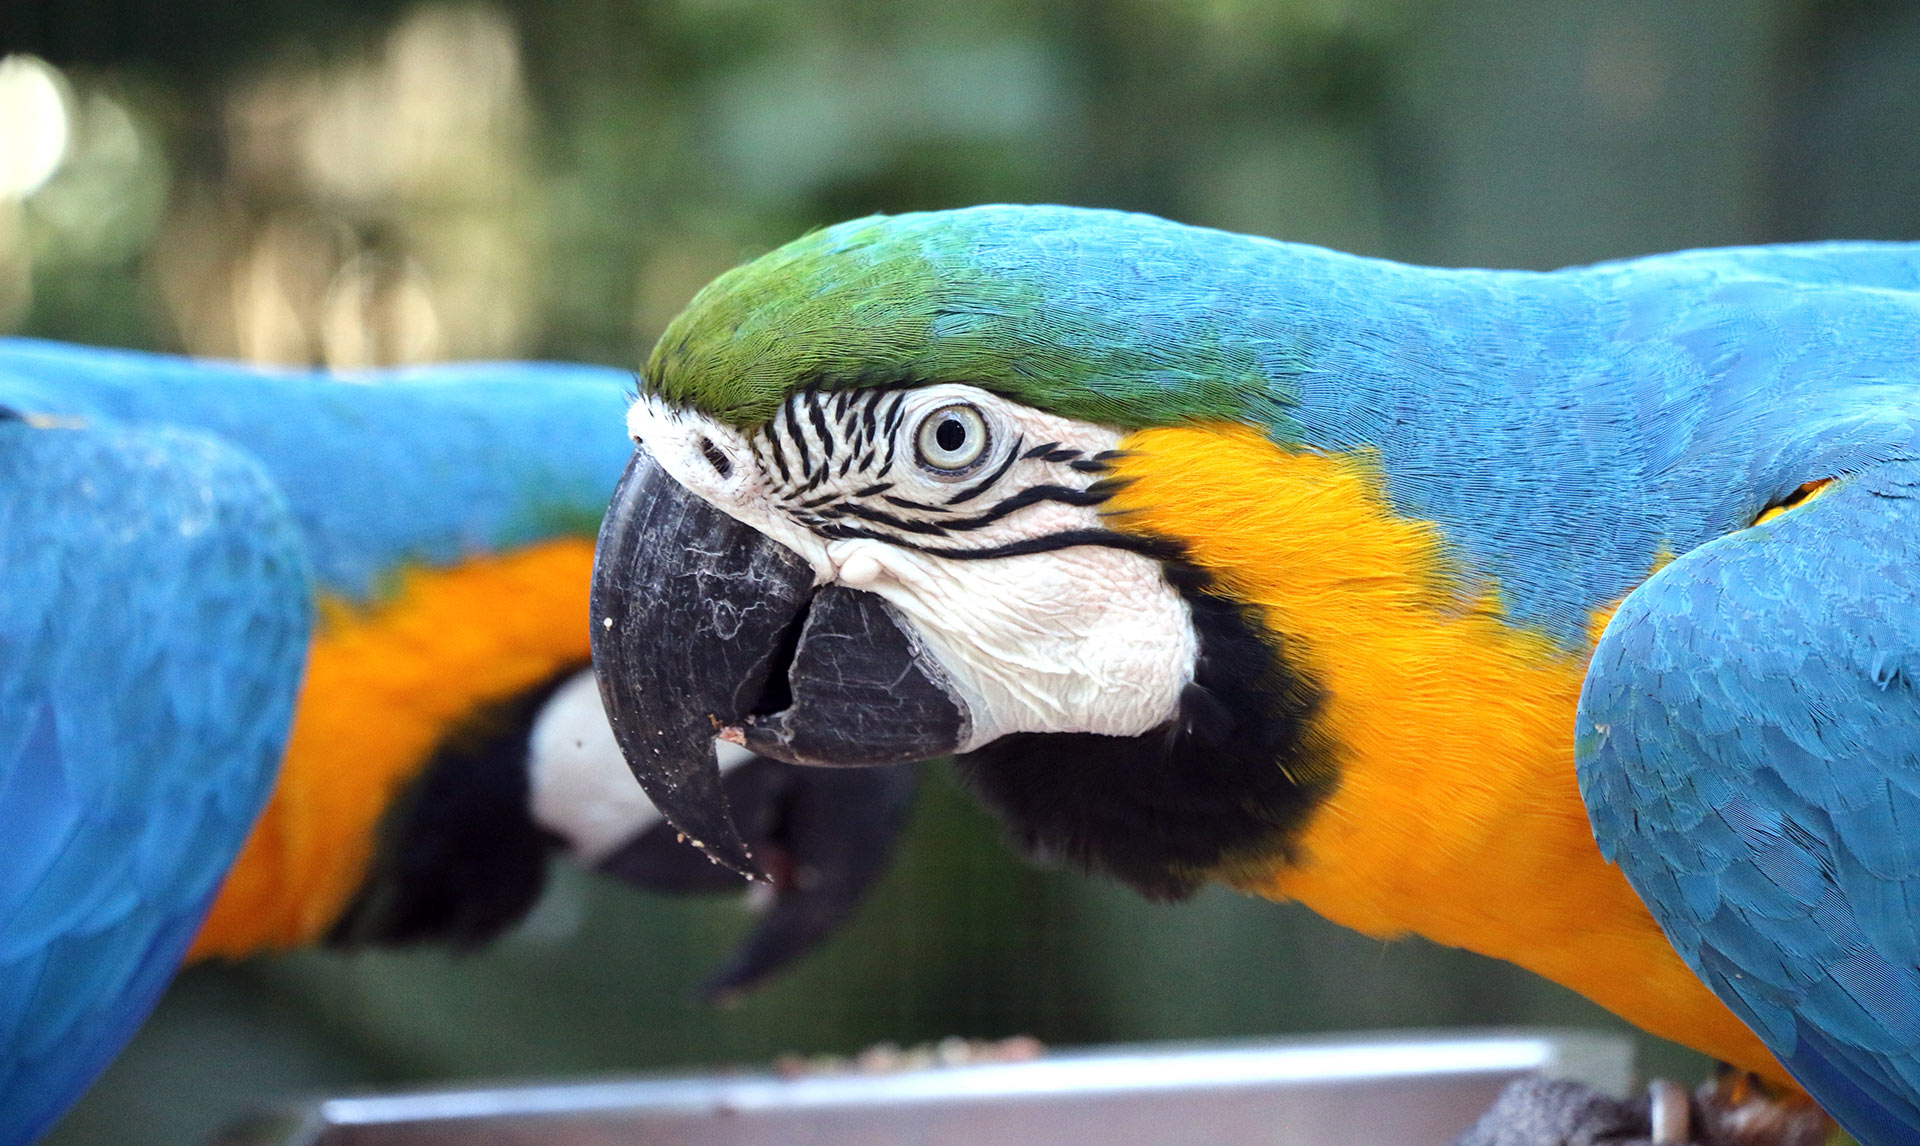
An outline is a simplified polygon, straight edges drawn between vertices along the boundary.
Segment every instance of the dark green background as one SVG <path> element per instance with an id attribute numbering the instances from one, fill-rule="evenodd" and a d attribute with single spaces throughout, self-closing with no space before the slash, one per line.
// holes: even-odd
<path id="1" fill-rule="evenodd" d="M 65 173 L 47 193 L 104 201 L 91 239 L 29 200 L 32 297 L 11 319 L 16 330 L 73 340 L 175 349 L 221 345 L 166 299 L 163 233 L 186 203 L 220 203 L 233 234 L 290 216 L 387 259 L 421 258 L 438 289 L 464 280 L 444 238 L 449 219 L 506 253 L 490 286 L 517 324 L 511 338 L 445 311 L 443 345 L 634 365 L 671 310 L 707 275 L 810 226 L 862 213 L 1007 200 L 1115 206 L 1416 261 L 1538 268 L 1687 246 L 1823 237 L 1914 237 L 1920 207 L 1920 5 L 1870 2 L 1490 0 L 1126 0 L 1043 3 L 528 0 L 477 10 L 518 47 L 517 112 L 465 179 L 394 197 L 329 193 L 248 172 L 229 132 L 234 95 L 275 76 L 325 75 L 373 58 L 418 10 L 384 0 L 0 2 L 0 50 L 33 50 L 134 113 L 145 150 L 90 191 Z M 1418 942 L 1384 944 L 1345 933 L 1301 911 L 1211 892 L 1182 907 L 1152 907 L 1111 886 L 1018 864 L 985 817 L 935 769 L 899 865 L 855 924 L 790 978 L 731 1011 L 692 1004 L 692 988 L 748 925 L 739 905 L 643 899 L 569 871 L 526 927 L 485 954 L 297 955 L 187 972 L 132 1048 L 54 1141 L 190 1142 L 249 1102 L 292 1093 L 437 1080 L 763 1061 L 780 1052 L 851 1052 L 872 1041 L 1025 1034 L 1064 1043 L 1438 1024 L 1618 1023 L 1576 998 L 1512 968 Z M 1706 1064 L 1649 1040 L 1644 1062 L 1687 1077 Z"/>

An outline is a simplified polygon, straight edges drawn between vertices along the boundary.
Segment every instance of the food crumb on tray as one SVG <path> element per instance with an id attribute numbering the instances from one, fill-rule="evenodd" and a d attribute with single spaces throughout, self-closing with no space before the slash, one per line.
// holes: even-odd
<path id="1" fill-rule="evenodd" d="M 805 1056 L 784 1054 L 775 1060 L 774 1069 L 781 1077 L 792 1078 L 849 1074 L 880 1075 L 923 1069 L 1032 1061 L 1044 1055 L 1044 1045 L 1036 1038 L 1022 1035 L 1000 1040 L 965 1039 L 957 1036 L 904 1048 L 890 1042 L 876 1044 L 851 1057 L 832 1055 Z"/>

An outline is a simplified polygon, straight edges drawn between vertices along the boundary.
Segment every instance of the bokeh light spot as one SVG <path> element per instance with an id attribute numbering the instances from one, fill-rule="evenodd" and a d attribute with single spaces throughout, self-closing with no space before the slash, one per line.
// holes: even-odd
<path id="1" fill-rule="evenodd" d="M 0 59 L 0 200 L 21 200 L 34 193 L 52 177 L 66 155 L 69 137 L 69 117 L 59 72 L 38 57 L 16 53 Z"/>

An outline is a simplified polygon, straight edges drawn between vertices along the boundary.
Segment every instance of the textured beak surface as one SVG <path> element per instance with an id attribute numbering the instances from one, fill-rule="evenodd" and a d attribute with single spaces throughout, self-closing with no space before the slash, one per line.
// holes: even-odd
<path id="1" fill-rule="evenodd" d="M 743 717 L 762 695 L 787 631 L 813 593 L 814 572 L 803 559 L 688 492 L 641 447 L 634 454 L 617 488 L 599 534 L 591 598 L 593 659 L 604 705 L 617 741 L 639 781 L 669 822 L 718 861 L 745 875 L 760 874 L 729 815 L 712 743 L 718 729 Z"/>
<path id="2" fill-rule="evenodd" d="M 794 764 L 833 766 L 872 766 L 908 763 L 951 752 L 965 741 L 968 728 L 963 705 L 952 692 L 940 667 L 920 646 L 907 622 L 887 602 L 872 594 L 830 584 L 813 598 L 787 673 L 791 704 L 782 710 L 743 720 L 744 745 L 754 752 Z"/>
<path id="3" fill-rule="evenodd" d="M 617 741 L 639 781 L 667 820 L 720 863 L 748 876 L 762 874 L 730 817 L 712 744 L 716 734 L 727 734 L 766 755 L 801 764 L 874 765 L 914 761 L 947 753 L 964 741 L 969 722 L 936 662 L 924 652 L 890 607 L 874 596 L 831 585 L 816 595 L 814 571 L 805 559 L 687 491 L 640 446 L 615 493 L 599 536 L 591 603 L 593 656 L 602 699 Z"/>

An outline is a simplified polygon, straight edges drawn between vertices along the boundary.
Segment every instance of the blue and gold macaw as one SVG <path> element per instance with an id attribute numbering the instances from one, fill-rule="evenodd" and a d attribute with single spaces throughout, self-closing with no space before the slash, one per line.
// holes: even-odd
<path id="1" fill-rule="evenodd" d="M 1373 936 L 1415 934 L 1511 960 L 1582 992 L 1642 1026 L 1790 1088 L 1795 1079 L 1870 1146 L 1920 1140 L 1920 283 L 1920 245 L 1837 244 L 1692 252 L 1547 273 L 1425 269 L 1100 210 L 993 207 L 856 221 L 814 233 L 716 280 L 663 334 L 627 420 L 639 448 L 604 523 L 592 631 L 610 715 L 630 763 L 671 821 L 742 872 L 755 861 L 728 821 L 708 740 L 722 738 L 795 763 L 872 764 L 958 751 L 961 771 L 1029 846 L 1109 871 L 1155 897 L 1182 896 L 1207 880 L 1294 900 Z"/>
<path id="2" fill-rule="evenodd" d="M 60 1114 L 124 1044 L 184 958 L 231 957 L 310 944 L 481 943 L 515 923 L 538 897 L 552 850 L 656 891 L 738 889 L 662 822 L 619 758 L 590 673 L 586 615 L 594 529 L 628 452 L 618 424 L 630 373 L 590 367 L 479 363 L 340 379 L 12 339 L 0 343 L 0 1145 L 28 1142 Z M 739 752 L 728 787 L 755 810 L 749 832 L 788 856 L 791 877 L 752 936 L 712 982 L 719 993 L 751 986 L 832 930 L 881 869 L 910 791 L 910 775 L 867 784 L 846 773 L 824 787 L 799 770 Z"/>

